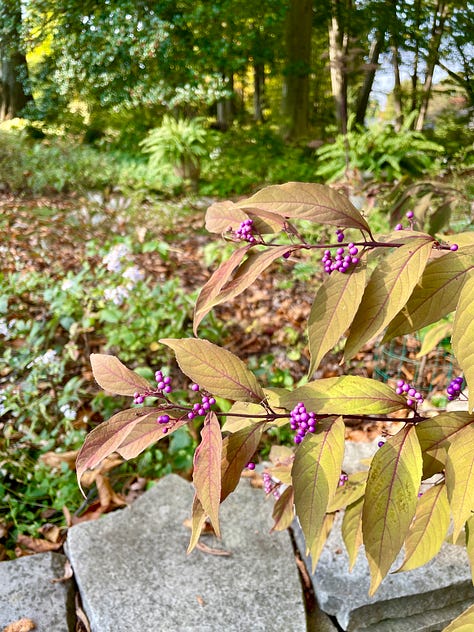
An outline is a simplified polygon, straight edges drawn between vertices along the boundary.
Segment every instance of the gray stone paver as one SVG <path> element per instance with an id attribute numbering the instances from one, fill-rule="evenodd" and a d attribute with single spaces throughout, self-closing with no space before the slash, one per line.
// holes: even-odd
<path id="1" fill-rule="evenodd" d="M 58 579 L 64 576 L 66 556 L 55 553 L 44 553 L 24 557 L 0 563 L 0 630 L 10 624 L 23 618 L 29 618 L 35 622 L 37 632 L 71 632 L 74 628 L 74 596 L 71 579 L 64 582 L 52 582 L 51 579 Z"/>
<path id="2" fill-rule="evenodd" d="M 232 553 L 227 557 L 208 554 L 198 550 L 187 556 L 186 552 L 190 531 L 182 523 L 190 515 L 193 493 L 191 485 L 175 475 L 170 475 L 158 483 L 128 508 L 105 516 L 97 521 L 78 525 L 69 530 L 67 549 L 81 594 L 84 608 L 90 620 L 92 632 L 125 632 L 143 630 L 174 632 L 263 631 L 280 630 L 300 632 L 306 629 L 303 600 L 292 547 L 288 532 L 270 534 L 272 503 L 266 502 L 263 492 L 251 488 L 247 480 L 242 480 L 236 493 L 231 495 L 221 507 L 222 542 L 211 536 L 204 536 L 203 540 L 209 547 L 222 548 Z"/>

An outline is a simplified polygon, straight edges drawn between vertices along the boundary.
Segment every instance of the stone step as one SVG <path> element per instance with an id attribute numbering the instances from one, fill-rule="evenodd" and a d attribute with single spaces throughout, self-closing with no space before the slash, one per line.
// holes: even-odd
<path id="1" fill-rule="evenodd" d="M 92 632 L 134 632 L 141 630 L 176 632 L 227 632 L 283 630 L 301 632 L 306 629 L 305 608 L 291 540 L 287 532 L 270 534 L 272 502 L 266 500 L 261 490 L 252 489 L 248 480 L 243 479 L 236 491 L 221 506 L 221 526 L 223 538 L 220 542 L 213 536 L 203 536 L 202 540 L 208 547 L 228 551 L 230 556 L 220 556 L 196 550 L 190 555 L 185 554 L 191 531 L 182 523 L 189 517 L 193 496 L 192 485 L 175 475 L 169 475 L 160 481 L 129 507 L 107 515 L 96 521 L 80 524 L 70 529 L 68 534 L 67 549 Z"/>
<path id="2" fill-rule="evenodd" d="M 31 619 L 36 625 L 35 632 L 71 632 L 75 629 L 74 598 L 73 580 L 60 581 L 52 581 L 64 577 L 67 558 L 61 554 L 49 552 L 20 558 L 0 563 L 0 630 L 9 625 L 23 618 Z"/>

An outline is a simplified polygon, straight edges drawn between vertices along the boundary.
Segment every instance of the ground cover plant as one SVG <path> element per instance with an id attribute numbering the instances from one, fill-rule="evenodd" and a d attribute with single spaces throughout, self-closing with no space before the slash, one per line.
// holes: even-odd
<path id="1" fill-rule="evenodd" d="M 187 398 L 173 390 L 177 375 L 164 368 L 157 371 L 152 382 L 127 368 L 118 357 L 101 353 L 90 356 L 94 378 L 107 391 L 132 398 L 132 407 L 118 413 L 89 433 L 76 461 L 79 484 L 87 470 L 97 466 L 114 451 L 126 459 L 134 458 L 150 445 L 200 419 L 201 441 L 195 452 L 193 478 L 195 490 L 189 551 L 194 549 L 207 519 L 219 536 L 219 505 L 236 487 L 243 469 L 254 469 L 262 436 L 274 427 L 291 429 L 294 448 L 264 473 L 265 490 L 275 496 L 274 529 L 285 529 L 298 516 L 314 567 L 337 512 L 345 508 L 342 530 L 352 566 L 363 542 L 371 573 L 370 595 L 376 591 L 403 546 L 406 554 L 399 570 L 418 568 L 437 554 L 451 526 L 454 542 L 465 532 L 467 550 L 474 568 L 473 515 L 474 375 L 474 232 L 432 236 L 417 229 L 413 213 L 408 211 L 403 223 L 390 233 L 375 236 L 365 218 L 344 196 L 321 184 L 292 183 L 268 187 L 239 202 L 218 202 L 208 208 L 205 228 L 233 242 L 236 247 L 202 288 L 194 309 L 194 337 L 163 338 L 160 343 L 173 351 L 180 370 L 191 382 Z M 316 291 L 308 322 L 309 367 L 306 380 L 295 387 L 267 387 L 234 353 L 197 335 L 211 310 L 236 298 L 276 262 L 290 265 L 294 256 L 318 251 L 326 278 Z M 447 388 L 448 399 L 464 398 L 466 411 L 425 413 L 422 393 L 400 375 L 388 384 L 354 374 L 312 379 L 325 356 L 343 339 L 345 367 L 377 335 L 386 340 L 424 328 L 454 312 L 451 344 L 461 371 Z M 365 419 L 381 424 L 395 417 L 402 422 L 398 432 L 386 432 L 367 472 L 347 476 L 342 469 L 345 429 Z M 299 220 L 329 227 L 333 238 L 318 242 L 309 241 L 299 229 Z"/>
<path id="2" fill-rule="evenodd" d="M 181 223 L 188 225 L 190 210 L 175 202 L 172 211 L 181 215 L 172 219 L 161 209 L 162 224 L 153 219 L 145 228 L 144 216 L 134 217 L 123 200 L 94 194 L 83 200 L 77 196 L 20 199 L 10 196 L 2 196 L 1 232 L 7 239 L 2 244 L 0 318 L 0 441 L 0 558 L 23 554 L 24 537 L 37 536 L 47 522 L 60 528 L 118 505 L 105 501 L 109 484 L 124 497 L 130 493 L 129 487 L 141 479 L 141 485 L 172 471 L 189 472 L 192 466 L 192 449 L 196 441 L 185 428 L 166 444 L 142 453 L 137 469 L 108 461 L 99 475 L 103 478 L 100 486 L 94 486 L 85 504 L 78 491 L 73 468 L 75 456 L 87 432 L 123 404 L 97 391 L 92 385 L 88 357 L 91 352 L 102 350 L 126 355 L 143 374 L 152 377 L 151 358 L 156 362 L 157 342 L 164 329 L 174 336 L 186 331 L 191 332 L 194 282 L 205 279 L 204 270 L 194 269 L 192 275 L 173 276 L 177 254 L 194 260 L 200 239 L 177 249 L 176 238 L 172 248 L 166 235 Z M 225 329 L 214 319 L 207 334 L 216 339 L 224 335 Z M 34 540 L 28 540 L 26 550 L 31 550 Z M 46 546 L 43 539 L 33 547 Z"/>

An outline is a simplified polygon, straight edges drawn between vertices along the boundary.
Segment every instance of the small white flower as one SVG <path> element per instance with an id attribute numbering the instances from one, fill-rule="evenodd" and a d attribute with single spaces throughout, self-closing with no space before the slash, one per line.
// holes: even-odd
<path id="1" fill-rule="evenodd" d="M 118 286 L 114 288 L 106 288 L 104 291 L 104 298 L 108 301 L 112 301 L 115 305 L 120 306 L 129 295 L 128 289 L 123 286 Z"/>
<path id="2" fill-rule="evenodd" d="M 70 279 L 64 279 L 64 280 L 61 286 L 62 291 L 67 291 L 73 287 L 73 281 Z"/>
<path id="3" fill-rule="evenodd" d="M 73 420 L 75 419 L 77 415 L 76 411 L 72 409 L 69 405 L 70 404 L 65 404 L 60 407 L 60 410 L 64 416 L 67 420 Z"/>
<path id="4" fill-rule="evenodd" d="M 144 279 L 145 275 L 144 271 L 139 269 L 137 266 L 131 266 L 126 269 L 122 274 L 123 278 L 128 279 L 134 283 L 136 283 Z"/>
<path id="5" fill-rule="evenodd" d="M 3 318 L 1 321 L 0 319 L 0 335 L 4 336 L 7 340 L 10 336 L 10 333 L 8 324 L 7 323 Z"/>
<path id="6" fill-rule="evenodd" d="M 125 244 L 119 244 L 112 248 L 107 255 L 105 255 L 102 261 L 107 266 L 107 270 L 114 272 L 119 272 L 122 268 L 121 259 L 131 254 L 128 248 Z"/>
<path id="7" fill-rule="evenodd" d="M 58 361 L 57 353 L 55 350 L 49 349 L 43 355 L 36 358 L 27 365 L 27 368 L 31 368 L 36 365 L 46 366 L 45 367 L 49 366 L 51 367 L 57 365 Z"/>

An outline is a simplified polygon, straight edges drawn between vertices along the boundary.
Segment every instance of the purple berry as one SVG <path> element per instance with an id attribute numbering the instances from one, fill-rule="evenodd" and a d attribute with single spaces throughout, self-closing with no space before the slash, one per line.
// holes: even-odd
<path id="1" fill-rule="evenodd" d="M 200 388 L 198 384 L 192 384 L 191 386 L 191 390 L 195 392 L 199 391 Z"/>
<path id="2" fill-rule="evenodd" d="M 403 225 L 400 223 L 399 223 L 395 226 L 395 230 L 398 231 L 403 230 Z"/>
<path id="3" fill-rule="evenodd" d="M 247 469 L 251 470 L 255 470 L 255 463 L 251 462 L 249 462 L 249 464 L 248 462 L 246 466 L 247 468 Z"/>
<path id="4" fill-rule="evenodd" d="M 458 250 L 459 247 L 457 243 L 456 245 L 455 243 L 450 246 L 450 250 L 454 252 Z"/>
<path id="5" fill-rule="evenodd" d="M 406 218 L 409 219 L 413 219 L 414 215 L 414 212 L 412 211 L 408 211 L 406 214 Z"/>
<path id="6" fill-rule="evenodd" d="M 379 441 L 377 445 L 378 445 L 379 448 L 383 447 L 385 444 L 385 442 L 381 440 L 382 441 Z"/>

